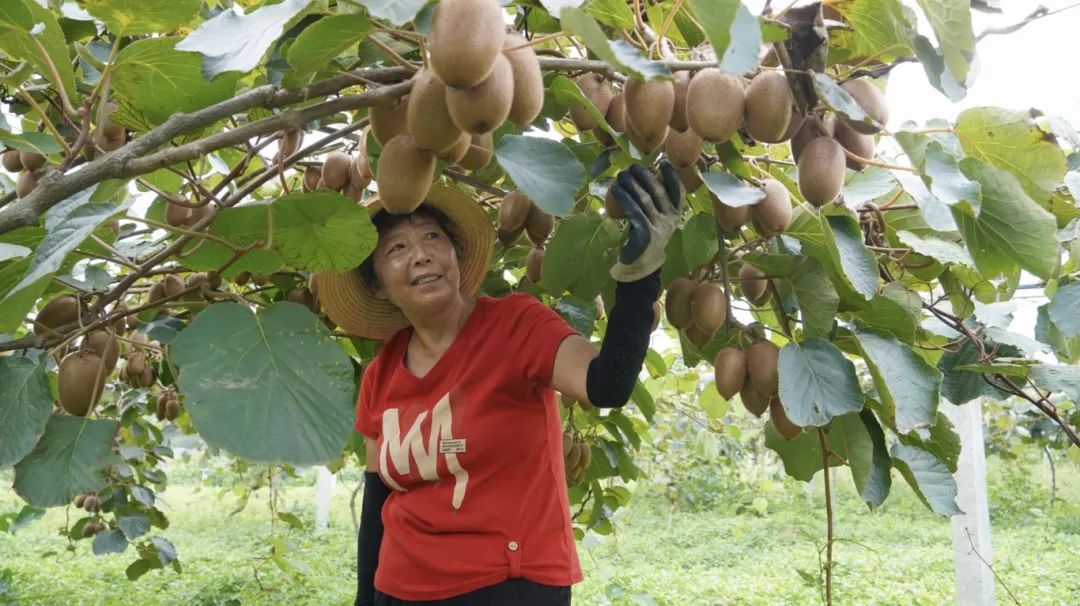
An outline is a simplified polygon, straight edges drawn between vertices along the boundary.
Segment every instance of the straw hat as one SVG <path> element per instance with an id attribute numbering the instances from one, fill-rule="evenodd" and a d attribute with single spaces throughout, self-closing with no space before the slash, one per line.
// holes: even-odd
<path id="1" fill-rule="evenodd" d="M 377 298 L 364 284 L 356 267 L 344 273 L 322 271 L 316 273 L 317 295 L 323 309 L 332 321 L 350 334 L 382 340 L 390 337 L 397 331 L 408 326 L 409 322 L 399 309 L 389 301 Z M 424 200 L 425 204 L 444 213 L 455 227 L 462 253 L 458 257 L 461 291 L 471 295 L 477 291 L 487 272 L 495 240 L 495 234 L 491 221 L 483 209 L 467 195 L 454 189 L 436 184 L 432 186 Z M 385 210 L 377 195 L 372 197 L 366 205 L 370 218 Z"/>

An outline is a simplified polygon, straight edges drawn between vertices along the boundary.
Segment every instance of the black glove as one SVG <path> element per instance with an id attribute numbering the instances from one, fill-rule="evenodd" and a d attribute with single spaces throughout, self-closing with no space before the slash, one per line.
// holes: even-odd
<path id="1" fill-rule="evenodd" d="M 631 282 L 652 274 L 663 265 L 665 258 L 665 248 L 681 219 L 681 204 L 686 192 L 674 168 L 665 160 L 659 165 L 663 182 L 641 165 L 634 165 L 618 174 L 611 193 L 629 222 L 630 228 L 629 237 L 619 256 L 619 261 L 611 269 L 612 278 L 620 282 Z"/>

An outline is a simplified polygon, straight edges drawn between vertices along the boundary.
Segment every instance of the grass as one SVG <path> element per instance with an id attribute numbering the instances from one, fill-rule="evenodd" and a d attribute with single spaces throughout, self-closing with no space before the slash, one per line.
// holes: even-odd
<path id="1" fill-rule="evenodd" d="M 245 510 L 230 516 L 237 499 L 230 486 L 206 486 L 193 463 L 176 462 L 170 476 L 173 484 L 159 499 L 172 524 L 165 534 L 177 547 L 185 572 L 153 571 L 131 584 L 123 572 L 134 557 L 132 548 L 120 555 L 93 557 L 88 541 L 79 541 L 72 553 L 61 535 L 66 510 L 51 509 L 45 517 L 13 534 L 0 534 L 0 604 L 215 604 L 351 604 L 355 585 L 355 541 L 348 505 L 348 491 L 340 482 L 334 494 L 329 531 L 316 535 L 312 529 L 314 473 L 306 472 L 283 488 L 280 509 L 297 515 L 306 526 L 295 530 L 278 523 L 277 533 L 296 549 L 290 557 L 308 572 L 294 577 L 263 559 L 269 552 L 270 517 L 265 488 L 254 495 Z M 770 605 L 819 603 L 817 546 L 825 540 L 825 515 L 820 488 L 788 480 L 764 483 L 755 492 L 769 500 L 765 514 L 739 512 L 739 489 L 717 485 L 724 494 L 708 511 L 672 511 L 648 484 L 639 485 L 632 505 L 619 513 L 616 534 L 579 545 L 586 581 L 574 587 L 574 604 Z M 955 602 L 950 523 L 927 512 L 896 473 L 891 496 L 884 506 L 872 514 L 857 502 L 846 472 L 839 472 L 836 535 L 834 604 L 941 605 Z M 1022 605 L 1080 605 L 1080 469 L 1070 464 L 1058 465 L 1058 501 L 1049 508 L 1049 475 L 1045 464 L 990 460 L 994 569 Z M 9 490 L 0 493 L 0 512 L 16 511 L 23 503 Z M 1000 604 L 1014 603 L 999 584 L 996 593 Z M 353 485 L 359 472 L 348 468 L 342 476 Z M 228 483 L 229 476 L 210 475 L 211 483 Z M 10 487 L 10 470 L 0 473 L 0 481 Z"/>

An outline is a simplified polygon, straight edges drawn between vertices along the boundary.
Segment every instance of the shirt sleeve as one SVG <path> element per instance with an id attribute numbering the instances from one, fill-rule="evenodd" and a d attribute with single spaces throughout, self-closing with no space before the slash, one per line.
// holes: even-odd
<path id="1" fill-rule="evenodd" d="M 550 386 L 553 373 L 555 357 L 561 343 L 566 337 L 578 333 L 556 312 L 528 294 L 515 294 L 506 298 L 507 314 L 504 319 L 506 332 L 504 333 L 509 355 L 513 356 L 526 377 L 545 386 Z"/>
<path id="2" fill-rule="evenodd" d="M 374 401 L 373 390 L 375 364 L 373 362 L 364 369 L 359 388 L 356 410 L 355 430 L 367 437 L 377 439 L 376 427 L 372 402 Z"/>

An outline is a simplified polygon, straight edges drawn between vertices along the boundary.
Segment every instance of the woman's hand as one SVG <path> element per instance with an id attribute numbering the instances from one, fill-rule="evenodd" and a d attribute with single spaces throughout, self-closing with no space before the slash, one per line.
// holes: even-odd
<path id="1" fill-rule="evenodd" d="M 665 259 L 665 248 L 671 236 L 680 223 L 684 188 L 675 170 L 666 160 L 659 165 L 662 181 L 643 166 L 634 165 L 618 174 L 611 192 L 630 224 L 629 237 L 620 254 L 619 261 L 611 268 L 611 276 L 619 282 L 630 282 L 646 277 L 661 267 Z"/>

